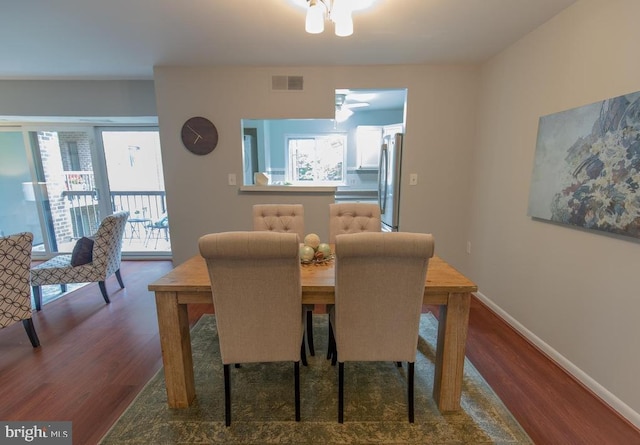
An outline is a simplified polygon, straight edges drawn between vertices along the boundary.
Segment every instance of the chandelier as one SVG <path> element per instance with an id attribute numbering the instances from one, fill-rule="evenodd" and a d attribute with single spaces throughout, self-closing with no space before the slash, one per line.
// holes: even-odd
<path id="1" fill-rule="evenodd" d="M 318 34 L 323 32 L 326 19 L 334 23 L 334 28 L 336 36 L 345 37 L 353 34 L 353 24 L 352 13 L 354 10 L 363 9 L 370 6 L 373 2 L 372 0 L 306 0 L 307 4 L 307 9 L 305 27 L 306 32 L 313 34 Z"/>

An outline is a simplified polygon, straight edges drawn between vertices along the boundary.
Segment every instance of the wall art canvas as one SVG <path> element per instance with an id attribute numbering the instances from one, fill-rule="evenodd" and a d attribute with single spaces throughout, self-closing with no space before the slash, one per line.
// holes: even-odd
<path id="1" fill-rule="evenodd" d="M 534 218 L 640 239 L 640 91 L 573 109 L 541 117 L 539 123 L 537 143 L 529 199 L 529 215 Z"/>

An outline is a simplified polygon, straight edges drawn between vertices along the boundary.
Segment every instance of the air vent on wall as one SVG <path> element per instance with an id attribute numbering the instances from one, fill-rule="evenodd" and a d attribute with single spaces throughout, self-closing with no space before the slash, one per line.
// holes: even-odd
<path id="1" fill-rule="evenodd" d="M 273 75 L 271 83 L 271 89 L 275 91 L 303 91 L 303 76 L 295 76 L 277 75 Z"/>

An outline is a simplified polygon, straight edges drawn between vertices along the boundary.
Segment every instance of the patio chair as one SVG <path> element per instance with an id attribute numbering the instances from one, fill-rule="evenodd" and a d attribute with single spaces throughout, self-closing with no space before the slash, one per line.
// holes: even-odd
<path id="1" fill-rule="evenodd" d="M 120 270 L 123 236 L 129 212 L 117 212 L 103 219 L 94 237 L 81 239 L 77 243 L 72 254 L 59 255 L 31 269 L 31 283 L 35 298 L 36 310 L 41 310 L 41 285 L 61 285 L 64 292 L 66 284 L 75 283 L 98 282 L 105 303 L 110 303 L 105 284 L 105 280 L 112 275 L 116 275 L 120 288 L 124 288 Z"/>
<path id="2" fill-rule="evenodd" d="M 0 238 L 0 328 L 4 328 L 21 321 L 34 348 L 38 347 L 40 343 L 32 319 L 32 307 L 29 283 L 29 272 L 31 264 L 31 257 L 33 234 L 28 232 L 24 232 Z"/>
<path id="3" fill-rule="evenodd" d="M 400 366 L 403 361 L 408 362 L 407 382 L 408 388 L 408 421 L 414 423 L 414 366 L 417 349 L 421 311 L 428 264 L 434 252 L 433 235 L 401 232 L 343 234 L 336 237 L 335 294 L 335 304 L 330 313 L 331 325 L 335 340 L 330 346 L 333 362 L 338 361 L 338 422 L 343 423 L 344 399 L 344 363 L 350 361 L 394 361 Z"/>
<path id="4" fill-rule="evenodd" d="M 168 232 L 169 228 L 168 215 L 164 214 L 161 218 L 156 221 L 150 223 L 145 226 L 146 233 L 146 237 L 145 241 L 144 246 L 147 247 L 151 239 L 155 239 L 155 244 L 154 249 L 157 248 L 158 242 L 161 236 L 164 235 L 164 239 L 168 242 L 169 238 Z"/>
<path id="5" fill-rule="evenodd" d="M 206 261 L 211 283 L 221 358 L 223 364 L 225 395 L 225 423 L 227 427 L 231 424 L 230 364 L 276 362 L 294 362 L 294 374 L 295 421 L 300 421 L 300 387 L 299 364 L 305 351 L 300 345 L 303 339 L 303 318 L 301 310 L 301 285 L 298 237 L 293 233 L 249 232 L 230 232 L 205 235 L 199 239 L 199 251 Z"/>

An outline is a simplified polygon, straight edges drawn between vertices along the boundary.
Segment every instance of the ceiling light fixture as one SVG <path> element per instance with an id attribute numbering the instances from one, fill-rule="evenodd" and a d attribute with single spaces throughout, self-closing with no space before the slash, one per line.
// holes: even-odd
<path id="1" fill-rule="evenodd" d="M 335 123 L 347 121 L 352 114 L 353 116 L 353 111 L 347 107 L 345 107 L 346 95 L 344 94 L 336 94 L 335 99 Z"/>
<path id="2" fill-rule="evenodd" d="M 343 122 L 349 119 L 354 113 L 351 108 L 356 108 L 367 107 L 371 105 L 366 102 L 354 102 L 346 103 L 347 99 L 347 94 L 343 93 L 337 93 L 335 96 L 335 122 Z M 336 92 L 341 91 L 345 91 L 343 90 L 336 90 Z"/>
<path id="3" fill-rule="evenodd" d="M 334 24 L 334 28 L 336 36 L 345 37 L 353 34 L 353 24 L 352 13 L 354 9 L 351 0 L 307 0 L 307 10 L 305 26 L 306 33 L 317 34 L 324 32 L 324 26 L 325 18 L 330 19 Z"/>

